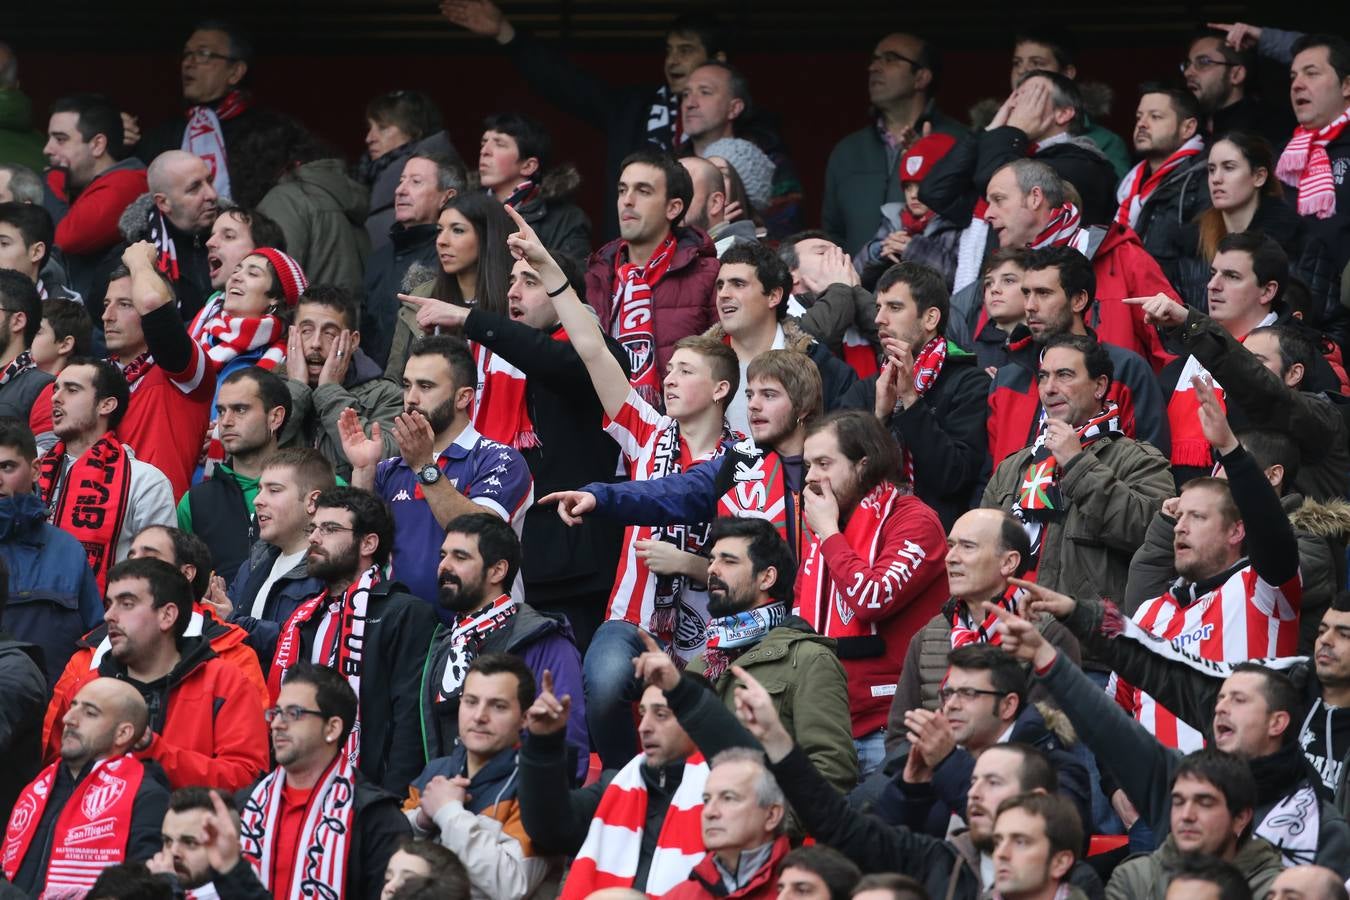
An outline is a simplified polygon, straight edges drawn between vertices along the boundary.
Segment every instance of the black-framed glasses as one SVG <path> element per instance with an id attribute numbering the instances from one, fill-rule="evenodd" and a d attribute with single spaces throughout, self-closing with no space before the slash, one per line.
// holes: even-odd
<path id="1" fill-rule="evenodd" d="M 1239 64 L 1234 62 L 1230 62 L 1221 58 L 1217 59 L 1206 55 L 1202 55 L 1191 59 L 1185 60 L 1179 63 L 1179 69 L 1183 74 L 1189 69 L 1193 68 L 1199 71 L 1204 71 L 1216 66 L 1232 67 Z"/>
<path id="2" fill-rule="evenodd" d="M 882 61 L 887 63 L 904 62 L 910 64 L 916 70 L 926 68 L 924 64 L 918 61 L 898 53 L 891 51 L 884 51 L 873 55 L 873 61 Z"/>
<path id="3" fill-rule="evenodd" d="M 971 702 L 983 695 L 999 697 L 1004 696 L 1007 692 L 992 690 L 978 689 L 967 687 L 954 688 L 950 687 L 944 687 L 939 690 L 939 696 L 941 703 L 945 706 L 953 697 L 958 697 L 964 702 Z"/>
<path id="4" fill-rule="evenodd" d="M 312 536 L 317 530 L 323 537 L 330 537 L 343 532 L 354 532 L 354 528 L 330 522 L 315 524 L 312 523 L 306 526 L 304 530 L 307 536 Z"/>
<path id="5" fill-rule="evenodd" d="M 227 54 L 222 54 L 203 48 L 196 49 L 183 49 L 181 57 L 183 61 L 191 60 L 198 64 L 204 65 L 215 60 L 224 60 L 230 62 L 240 61 L 238 59 Z"/>
<path id="6" fill-rule="evenodd" d="M 264 710 L 264 718 L 269 725 L 280 716 L 288 723 L 294 723 L 298 721 L 305 715 L 311 715 L 326 718 L 325 714 L 321 711 L 292 705 L 284 707 L 275 707 Z"/>

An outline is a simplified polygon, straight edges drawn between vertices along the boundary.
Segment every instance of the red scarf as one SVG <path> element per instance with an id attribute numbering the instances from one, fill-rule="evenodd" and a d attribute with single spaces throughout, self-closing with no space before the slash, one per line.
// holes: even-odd
<path id="1" fill-rule="evenodd" d="M 1318 131 L 1297 127 L 1281 155 L 1276 167 L 1276 175 L 1281 181 L 1298 188 L 1297 211 L 1300 215 L 1326 219 L 1336 214 L 1335 182 L 1326 146 L 1338 137 L 1350 122 L 1350 107 L 1338 117 Z"/>
<path id="2" fill-rule="evenodd" d="M 130 392 L 134 394 L 139 387 L 142 378 L 154 368 L 155 363 L 151 354 L 147 351 L 134 359 L 130 363 L 123 365 L 113 357 L 113 361 L 118 364 L 128 384 Z"/>
<path id="3" fill-rule="evenodd" d="M 479 388 L 476 394 L 472 415 L 473 427 L 486 438 L 508 445 L 518 450 L 531 449 L 542 445 L 528 412 L 526 375 L 500 355 L 494 353 L 485 346 L 476 342 L 470 342 L 478 372 Z M 565 329 L 559 326 L 551 335 L 552 340 L 564 343 L 569 341 Z"/>
<path id="4" fill-rule="evenodd" d="M 315 897 L 342 900 L 346 896 L 347 866 L 355 813 L 356 767 L 349 754 L 342 752 L 337 755 L 311 793 L 305 809 L 294 859 L 278 861 L 292 867 L 289 896 L 278 900 L 307 900 Z M 254 787 L 240 814 L 240 841 L 242 854 L 270 895 L 272 874 L 278 860 L 274 860 L 285 788 L 285 768 L 278 767 Z"/>
<path id="5" fill-rule="evenodd" d="M 1051 219 L 1027 246 L 1032 249 L 1041 249 L 1053 246 L 1069 246 L 1081 232 L 1081 217 L 1078 208 L 1073 204 L 1067 202 L 1053 211 Z"/>
<path id="6" fill-rule="evenodd" d="M 1122 179 L 1116 195 L 1120 205 L 1115 221 L 1123 227 L 1134 227 L 1144 204 L 1169 174 L 1187 160 L 1204 152 L 1204 144 L 1201 137 L 1194 136 L 1149 173 L 1146 162 L 1140 162 Z"/>
<path id="7" fill-rule="evenodd" d="M 149 239 L 156 249 L 155 267 L 171 281 L 177 283 L 180 272 L 176 244 L 169 230 L 167 221 L 158 207 L 152 207 L 149 214 Z"/>
<path id="8" fill-rule="evenodd" d="M 971 617 L 969 609 L 965 603 L 953 597 L 943 608 L 943 615 L 950 623 L 950 638 L 952 650 L 970 644 L 984 643 L 995 645 L 1001 644 L 1001 633 L 997 630 L 998 616 L 992 613 L 986 616 L 977 626 Z M 1017 589 L 1010 587 L 1006 594 L 997 596 L 990 601 L 998 606 L 1015 614 L 1018 612 Z"/>
<path id="9" fill-rule="evenodd" d="M 615 258 L 616 288 L 613 299 L 612 318 L 618 323 L 617 338 L 627 353 L 631 364 L 630 383 L 646 401 L 655 405 L 659 400 L 659 380 L 653 324 L 654 313 L 652 292 L 671 265 L 676 248 L 675 234 L 671 231 L 643 267 L 627 261 L 628 243 L 622 243 Z"/>
<path id="10" fill-rule="evenodd" d="M 219 372 L 225 365 L 244 354 L 256 354 L 253 364 L 272 372 L 285 363 L 287 323 L 277 315 L 240 316 L 213 309 L 211 317 L 204 319 L 201 312 L 192 324 L 189 332 L 199 334 L 198 342 L 203 348 L 215 371 Z"/>
<path id="11" fill-rule="evenodd" d="M 936 215 L 936 211 L 930 210 L 921 217 L 913 215 L 906 206 L 901 209 L 901 227 L 904 232 L 912 236 L 920 235 Z"/>
<path id="12" fill-rule="evenodd" d="M 758 454 L 750 463 L 737 458 L 733 485 L 718 501 L 718 515 L 767 519 L 776 529 L 787 540 L 787 488 L 783 463 L 778 454 L 771 451 L 763 452 L 753 448 L 752 442 L 748 439 L 735 447 L 738 451 Z"/>
<path id="13" fill-rule="evenodd" d="M 1171 441 L 1171 461 L 1174 466 L 1201 467 L 1208 469 L 1213 461 L 1210 444 L 1204 435 L 1200 420 L 1200 405 L 1191 383 L 1192 376 L 1209 374 L 1194 356 L 1190 356 L 1186 361 L 1168 403 L 1167 412 Z M 1221 407 L 1227 410 L 1223 388 L 1217 382 L 1213 382 L 1214 391 Z"/>
<path id="14" fill-rule="evenodd" d="M 181 149 L 192 153 L 205 161 L 210 168 L 214 187 L 221 198 L 229 198 L 231 189 L 225 141 L 221 123 L 233 119 L 248 109 L 252 104 L 251 98 L 240 90 L 236 89 L 231 91 L 215 105 L 214 109 L 208 105 L 195 105 L 186 110 L 187 121 L 182 140 Z"/>
<path id="15" fill-rule="evenodd" d="M 1032 446 L 1032 456 L 1023 477 L 1018 493 L 1017 508 L 1034 517 L 1043 518 L 1062 511 L 1063 501 L 1059 489 L 1059 472 L 1056 458 L 1046 445 L 1046 419 L 1043 415 L 1037 436 Z M 1076 431 L 1084 449 L 1105 435 L 1122 433 L 1116 402 L 1107 400 L 1104 407 Z"/>
<path id="16" fill-rule="evenodd" d="M 816 632 L 827 637 L 842 638 L 875 635 L 877 631 L 875 623 L 864 622 L 856 617 L 856 607 L 869 602 L 866 593 L 858 596 L 859 584 L 845 586 L 842 590 L 828 570 L 821 549 L 821 541 L 812 536 L 811 546 L 800 570 L 796 594 L 798 606 L 792 612 L 804 618 Z M 902 494 L 895 484 L 882 482 L 860 501 L 842 532 L 849 546 L 872 567 L 882 547 L 882 528 Z M 862 588 L 864 592 L 876 586 Z"/>
<path id="17" fill-rule="evenodd" d="M 917 393 L 921 398 L 933 386 L 941 372 L 949 350 L 946 340 L 938 335 L 925 344 L 914 361 L 913 372 L 914 386 Z M 913 456 L 907 445 L 902 447 L 903 469 L 908 484 L 913 485 L 915 476 Z"/>
<path id="18" fill-rule="evenodd" d="M 35 368 L 35 364 L 30 350 L 23 350 L 0 374 L 0 388 L 16 377 L 29 369 Z"/>
<path id="19" fill-rule="evenodd" d="M 88 775 L 75 786 L 73 793 L 59 812 L 54 828 L 41 900 L 74 900 L 85 896 L 104 868 L 125 862 L 134 804 L 144 773 L 143 764 L 129 754 L 113 759 L 98 760 Z M 40 773 L 22 792 L 10 816 L 3 848 L 3 872 L 13 882 L 28 851 L 63 762 L 58 760 Z"/>
<path id="20" fill-rule="evenodd" d="M 648 794 L 642 771 L 646 756 L 640 753 L 621 769 L 603 792 L 587 834 L 564 884 L 559 900 L 583 900 L 596 891 L 611 887 L 631 887 L 638 860 L 640 837 L 645 829 Z M 687 879 L 689 872 L 705 855 L 701 826 L 702 796 L 709 769 L 701 754 L 696 753 L 685 759 L 684 772 L 663 819 L 650 862 L 644 891 L 650 897 L 662 896 Z"/>
<path id="21" fill-rule="evenodd" d="M 62 479 L 65 455 L 65 441 L 60 441 L 40 460 L 38 485 L 40 496 L 50 509 L 49 522 L 73 535 L 83 546 L 101 593 L 106 588 L 106 575 L 114 560 L 126 510 L 131 478 L 131 463 L 125 449 L 112 432 L 108 432 L 92 445 L 72 466 L 67 476 Z"/>

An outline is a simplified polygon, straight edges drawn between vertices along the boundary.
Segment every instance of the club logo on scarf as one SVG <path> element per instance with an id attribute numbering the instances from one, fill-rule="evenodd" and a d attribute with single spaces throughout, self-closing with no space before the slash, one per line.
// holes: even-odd
<path id="1" fill-rule="evenodd" d="M 90 819 L 95 819 L 102 815 L 118 801 L 124 792 L 126 787 L 125 780 L 100 772 L 102 783 L 89 789 L 82 800 L 81 809 L 84 815 Z"/>
<path id="2" fill-rule="evenodd" d="M 635 379 L 640 372 L 646 372 L 652 364 L 652 343 L 649 339 L 635 337 L 621 340 L 630 361 L 630 369 Z"/>
<path id="3" fill-rule="evenodd" d="M 20 803 L 13 810 L 9 824 L 10 831 L 16 833 L 25 831 L 37 809 L 37 797 L 45 793 L 45 785 L 42 791 L 35 790 L 33 795 L 23 797 Z"/>

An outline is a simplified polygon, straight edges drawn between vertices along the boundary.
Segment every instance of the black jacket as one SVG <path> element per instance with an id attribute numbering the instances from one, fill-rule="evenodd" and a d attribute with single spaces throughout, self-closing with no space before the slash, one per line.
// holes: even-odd
<path id="1" fill-rule="evenodd" d="M 1208 312 L 1208 283 L 1211 277 L 1210 262 L 1200 254 L 1200 223 L 1197 219 L 1178 226 L 1156 222 L 1160 230 L 1157 236 L 1146 245 L 1155 256 L 1167 277 L 1188 305 L 1203 312 Z M 1285 251 L 1291 262 L 1296 263 L 1302 255 L 1304 223 L 1291 206 L 1280 199 L 1262 195 L 1247 232 L 1261 232 L 1276 241 Z M 1169 232 L 1165 239 L 1162 235 L 1162 230 Z"/>
<path id="2" fill-rule="evenodd" d="M 1110 161 L 1091 142 L 1084 139 L 1071 139 L 1051 144 L 1032 156 L 1027 135 L 1017 127 L 1006 126 L 961 137 L 950 151 L 936 163 L 920 187 L 920 200 L 950 221 L 964 225 L 970 221 L 976 201 L 984 197 L 988 183 L 994 172 L 1009 162 L 1030 156 L 1051 166 L 1062 178 L 1075 186 L 1082 200 L 1082 224 L 1086 226 L 1111 222 L 1118 208 L 1115 198 L 1117 179 Z"/>
<path id="3" fill-rule="evenodd" d="M 143 133 L 142 140 L 134 147 L 134 154 L 148 166 L 160 154 L 168 150 L 181 149 L 187 122 L 185 114 L 176 114 Z M 254 129 L 259 107 L 252 106 L 235 116 L 221 121 L 221 129 L 225 140 L 227 161 L 233 191 L 237 193 L 240 187 L 239 171 L 242 162 L 229 150 L 238 146 L 244 135 Z M 208 105 L 215 107 L 219 101 Z"/>
<path id="4" fill-rule="evenodd" d="M 361 315 L 361 348 L 383 369 L 387 362 L 400 304 L 397 295 L 413 286 L 404 284 L 408 272 L 415 267 L 425 268 L 432 278 L 439 268 L 435 245 L 437 224 L 407 226 L 396 222 L 389 231 L 389 242 L 372 253 L 367 262 L 365 278 L 365 300 Z"/>
<path id="5" fill-rule="evenodd" d="M 303 602 L 324 589 L 324 583 L 307 575 L 307 565 L 304 559 L 273 584 L 259 617 L 252 617 L 252 607 L 276 560 L 281 554 L 280 548 L 259 540 L 240 566 L 229 588 L 229 596 L 233 605 L 230 621 L 248 631 L 247 642 L 258 656 L 265 673 L 273 661 L 280 628 Z"/>
<path id="6" fill-rule="evenodd" d="M 902 447 L 914 457 L 915 494 L 937 512 L 945 529 L 950 529 L 955 520 L 972 506 L 972 498 L 980 485 L 986 464 L 989 375 L 977 365 L 976 356 L 957 350 L 951 343 L 941 372 L 931 388 L 912 406 L 890 416 L 889 427 Z M 840 402 L 841 407 L 872 411 L 875 403 L 877 376 L 872 376 L 855 383 Z"/>
<path id="7" fill-rule="evenodd" d="M 38 396 L 46 386 L 54 381 L 53 376 L 35 367 L 24 371 L 0 387 L 0 416 L 14 417 L 26 422 Z"/>
<path id="8" fill-rule="evenodd" d="M 573 201 L 572 196 L 581 181 L 573 166 L 565 165 L 552 169 L 544 177 L 539 193 L 533 198 L 519 205 L 516 210 L 535 231 L 544 246 L 554 255 L 562 254 L 571 258 L 577 266 L 584 266 L 592 251 L 591 224 L 588 217 Z"/>
<path id="9" fill-rule="evenodd" d="M 526 373 L 526 406 L 541 446 L 521 450 L 534 479 L 535 497 L 595 481 L 613 481 L 618 459 L 618 447 L 603 430 L 604 413 L 583 361 L 569 342 L 556 340 L 548 333 L 478 308 L 470 312 L 463 327 L 466 339 L 477 341 Z M 526 514 L 521 544 L 532 549 L 523 560 L 521 572 L 530 604 L 542 609 L 591 597 L 602 608 L 615 576 L 622 530 L 618 524 L 598 518 L 574 529 L 565 526 L 552 508 L 534 504 Z M 613 340 L 607 339 L 610 351 L 627 373 L 627 355 Z"/>
<path id="10" fill-rule="evenodd" d="M 59 763 L 51 793 L 25 856 L 18 869 L 12 883 L 31 897 L 38 897 L 44 889 L 54 831 L 59 814 L 71 797 L 78 782 L 89 776 L 94 764 L 90 761 L 81 772 L 78 779 L 72 777 L 66 765 Z M 161 829 L 165 813 L 168 809 L 169 791 L 164 773 L 155 762 L 143 760 L 144 774 L 132 806 L 130 831 L 126 841 L 126 862 L 146 862 L 162 848 Z"/>
<path id="11" fill-rule="evenodd" d="M 411 827 L 401 809 L 399 798 L 372 785 L 358 771 L 355 783 L 355 806 L 353 830 L 349 846 L 345 896 L 351 900 L 379 900 L 383 886 L 385 871 L 390 858 L 404 839 L 412 836 Z M 221 900 L 272 900 L 273 894 L 264 887 L 247 860 L 241 859 L 230 871 L 215 874 L 213 882 Z M 236 795 L 236 806 L 241 810 L 252 790 L 246 790 Z"/>
<path id="12" fill-rule="evenodd" d="M 165 217 L 167 236 L 173 241 L 179 273 L 173 284 L 177 308 L 184 322 L 190 322 L 203 307 L 206 299 L 213 291 L 206 241 L 210 238 L 210 228 L 193 234 L 179 229 Z M 127 207 L 120 216 L 118 225 L 125 242 L 115 251 L 119 262 L 122 251 L 133 242 L 151 239 L 150 218 L 154 209 L 152 194 L 146 193 Z M 101 327 L 100 319 L 95 319 L 95 327 Z"/>
<path id="13" fill-rule="evenodd" d="M 33 780 L 41 769 L 42 725 L 48 698 L 47 682 L 42 667 L 42 651 L 36 645 L 15 640 L 0 631 L 0 754 L 0 758 L 6 760 L 6 766 L 0 776 L 0 818 L 7 822 L 15 802 L 23 787 Z"/>
<path id="14" fill-rule="evenodd" d="M 1330 218 L 1322 219 L 1311 216 L 1302 216 L 1305 226 L 1305 241 L 1299 259 L 1291 260 L 1295 274 L 1307 284 L 1312 296 L 1312 303 L 1306 317 L 1309 324 L 1329 334 L 1343 349 L 1350 345 L 1350 310 L 1342 304 L 1343 274 L 1350 260 L 1350 177 L 1343 177 L 1335 183 L 1336 211 Z M 1350 129 L 1346 129 L 1325 147 L 1333 173 L 1344 173 L 1350 169 Z"/>
<path id="15" fill-rule="evenodd" d="M 1169 265 L 1164 261 L 1176 243 L 1175 234 L 1211 205 L 1207 173 L 1207 152 L 1195 155 L 1168 174 L 1142 205 L 1140 212 L 1133 227 L 1147 251 L 1158 261 L 1166 273 Z"/>
<path id="16" fill-rule="evenodd" d="M 255 519 L 247 504 L 243 491 L 233 473 L 223 466 L 216 466 L 210 477 L 192 486 L 187 494 L 193 533 L 202 539 L 210 549 L 216 574 L 222 577 L 227 585 L 232 582 L 241 565 L 248 556 L 250 547 L 258 538 Z"/>
<path id="17" fill-rule="evenodd" d="M 360 772 L 375 785 L 398 796 L 405 796 L 408 784 L 420 773 L 426 761 L 422 748 L 419 703 L 422 667 L 437 618 L 430 605 L 408 593 L 401 583 L 385 581 L 372 588 L 366 620 L 363 655 L 364 660 L 359 701 L 361 723 Z M 315 615 L 300 630 L 301 638 L 298 659 L 310 659 L 322 616 Z"/>

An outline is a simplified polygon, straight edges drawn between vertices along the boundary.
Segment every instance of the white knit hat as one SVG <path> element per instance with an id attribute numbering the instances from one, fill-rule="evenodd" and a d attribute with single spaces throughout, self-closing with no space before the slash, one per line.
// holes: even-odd
<path id="1" fill-rule="evenodd" d="M 704 158 L 720 157 L 726 160 L 739 176 L 754 207 L 761 212 L 768 207 L 771 197 L 773 175 L 776 167 L 772 160 L 757 146 L 748 140 L 740 138 L 721 138 L 709 144 L 702 154 Z"/>

